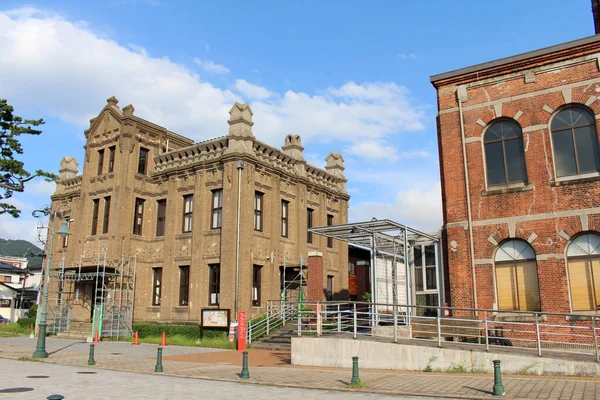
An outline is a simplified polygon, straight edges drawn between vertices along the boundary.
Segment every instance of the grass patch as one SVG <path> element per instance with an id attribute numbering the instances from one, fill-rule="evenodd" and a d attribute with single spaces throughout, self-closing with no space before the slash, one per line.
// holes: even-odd
<path id="1" fill-rule="evenodd" d="M 468 373 L 468 371 L 467 367 L 461 364 L 457 364 L 453 363 L 443 372 L 452 373 Z"/>
<path id="2" fill-rule="evenodd" d="M 7 324 L 3 327 L 0 323 L 0 334 L 2 333 L 6 334 L 7 333 L 19 335 L 28 335 L 31 333 L 29 329 L 29 326 L 25 327 L 21 327 L 18 323 L 12 322 Z"/>
<path id="3" fill-rule="evenodd" d="M 40 362 L 40 360 L 35 358 L 26 356 L 23 356 L 19 358 L 18 361 L 25 361 L 36 362 Z"/>
<path id="4" fill-rule="evenodd" d="M 359 379 L 357 382 L 348 384 L 347 387 L 353 389 L 359 389 L 364 388 L 367 386 L 366 383 Z"/>
<path id="5" fill-rule="evenodd" d="M 228 349 L 236 349 L 236 342 L 228 342 L 227 336 L 219 337 L 204 337 L 202 340 L 190 338 L 186 336 L 178 335 L 171 336 L 167 336 L 167 345 L 195 347 L 206 347 Z M 140 343 L 160 344 L 162 339 L 162 335 L 158 336 L 147 336 L 139 339 Z M 128 337 L 125 341 L 133 342 L 133 337 Z"/>
<path id="6" fill-rule="evenodd" d="M 13 337 L 17 337 L 20 335 L 15 333 L 10 333 L 0 332 L 0 338 Z"/>
<path id="7" fill-rule="evenodd" d="M 436 355 L 432 355 L 429 359 L 427 364 L 423 371 L 424 372 L 433 372 L 433 370 L 431 366 L 433 362 L 434 362 L 437 360 L 437 356 Z"/>

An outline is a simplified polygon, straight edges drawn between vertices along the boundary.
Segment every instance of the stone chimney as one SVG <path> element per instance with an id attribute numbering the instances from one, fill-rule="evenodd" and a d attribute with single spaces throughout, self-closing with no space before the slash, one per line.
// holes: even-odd
<path id="1" fill-rule="evenodd" d="M 600 32 L 600 0 L 592 0 L 592 8 L 594 23 L 595 30 L 595 34 L 599 34 Z"/>
<path id="2" fill-rule="evenodd" d="M 343 156 L 339 153 L 330 153 L 326 158 L 326 165 L 325 169 L 330 173 L 338 177 L 344 177 L 343 172 L 345 168 L 344 165 L 344 161 Z"/>
<path id="3" fill-rule="evenodd" d="M 236 102 L 230 110 L 229 112 L 230 118 L 228 122 L 230 126 L 229 131 L 229 135 L 241 137 L 253 137 L 252 129 L 253 123 L 252 119 L 253 113 L 251 107 L 247 104 L 241 104 Z"/>
<path id="4" fill-rule="evenodd" d="M 78 172 L 78 162 L 74 157 L 64 156 L 60 163 L 59 176 L 61 180 L 64 180 L 72 178 L 76 176 Z"/>
<path id="5" fill-rule="evenodd" d="M 286 155 L 287 155 L 298 160 L 304 160 L 303 156 L 303 152 L 304 148 L 301 144 L 301 139 L 299 135 L 287 135 L 285 139 L 285 143 L 282 149 Z"/>

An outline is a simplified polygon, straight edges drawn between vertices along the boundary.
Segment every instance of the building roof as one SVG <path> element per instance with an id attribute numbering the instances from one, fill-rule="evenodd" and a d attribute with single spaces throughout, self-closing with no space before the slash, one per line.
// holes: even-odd
<path id="1" fill-rule="evenodd" d="M 435 233 L 434 235 L 424 233 L 402 224 L 387 219 L 381 220 L 374 219 L 369 221 L 329 226 L 310 228 L 309 231 L 324 236 L 345 241 L 350 245 L 360 248 L 370 249 L 403 256 L 404 254 L 404 237 L 406 236 L 407 241 L 413 242 L 419 238 L 426 238 L 437 241 L 439 239 Z M 375 237 L 375 243 L 372 242 Z"/>
<path id="2" fill-rule="evenodd" d="M 483 70 L 521 61 L 532 58 L 546 55 L 561 51 L 570 49 L 597 42 L 600 42 L 600 34 L 591 36 L 540 49 L 535 50 L 479 64 L 434 75 L 429 78 L 431 83 L 441 80 L 455 77 Z"/>
<path id="3" fill-rule="evenodd" d="M 17 273 L 19 274 L 23 272 L 23 270 L 19 268 L 9 264 L 7 264 L 0 262 L 0 272 L 9 273 Z"/>

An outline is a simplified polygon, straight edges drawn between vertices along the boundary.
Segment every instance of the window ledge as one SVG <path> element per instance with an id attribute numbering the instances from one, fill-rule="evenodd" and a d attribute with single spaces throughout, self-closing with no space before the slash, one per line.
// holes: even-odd
<path id="1" fill-rule="evenodd" d="M 490 316 L 489 320 L 493 320 L 505 322 L 535 322 L 535 316 L 527 314 L 513 313 L 515 314 L 507 313 L 501 313 L 494 316 Z M 543 322 L 547 322 L 547 315 L 540 315 L 537 321 Z"/>
<path id="2" fill-rule="evenodd" d="M 188 311 L 189 309 L 189 305 L 185 305 L 185 306 L 180 305 L 178 306 L 174 306 L 173 305 L 172 310 L 178 312 Z"/>
<path id="3" fill-rule="evenodd" d="M 593 319 L 593 317 L 599 318 L 600 314 L 598 312 L 592 311 L 576 311 L 578 312 L 574 312 L 574 314 L 566 316 L 565 319 L 567 321 L 589 321 Z"/>
<path id="4" fill-rule="evenodd" d="M 598 181 L 600 180 L 600 173 L 596 172 L 592 172 L 594 173 L 590 173 L 578 175 L 563 177 L 556 178 L 555 180 L 550 182 L 550 186 L 555 187 L 565 185 L 586 183 Z"/>
<path id="5" fill-rule="evenodd" d="M 193 236 L 192 233 L 193 232 L 187 232 L 183 233 L 180 233 L 175 235 L 176 240 L 177 239 L 184 238 L 191 238 Z"/>
<path id="6" fill-rule="evenodd" d="M 147 306 L 147 311 L 152 312 L 160 312 L 161 307 L 159 306 L 149 306 L 148 308 Z"/>
<path id="7" fill-rule="evenodd" d="M 483 191 L 481 193 L 482 196 L 498 195 L 500 194 L 515 193 L 533 190 L 535 185 L 531 184 L 527 185 L 523 184 L 517 184 L 515 185 L 508 185 L 493 187 Z"/>

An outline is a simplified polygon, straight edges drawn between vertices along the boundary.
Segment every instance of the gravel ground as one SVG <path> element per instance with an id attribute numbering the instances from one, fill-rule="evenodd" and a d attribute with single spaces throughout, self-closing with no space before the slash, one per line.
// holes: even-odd
<path id="1" fill-rule="evenodd" d="M 111 354 L 137 358 L 155 357 L 158 345 L 148 344 L 133 345 L 129 342 L 114 342 L 107 341 L 95 344 L 95 354 Z M 80 340 L 56 338 L 51 337 L 46 339 L 46 350 L 50 353 L 61 351 L 72 353 L 80 353 L 89 354 L 90 343 Z M 229 351 L 224 349 L 220 349 L 196 347 L 172 346 L 167 346 L 163 348 L 163 356 L 171 356 L 222 351 Z M 20 337 L 0 338 L 0 344 L 12 346 L 26 347 L 30 347 L 33 353 L 35 349 L 37 341 L 26 336 L 18 336 Z"/>

